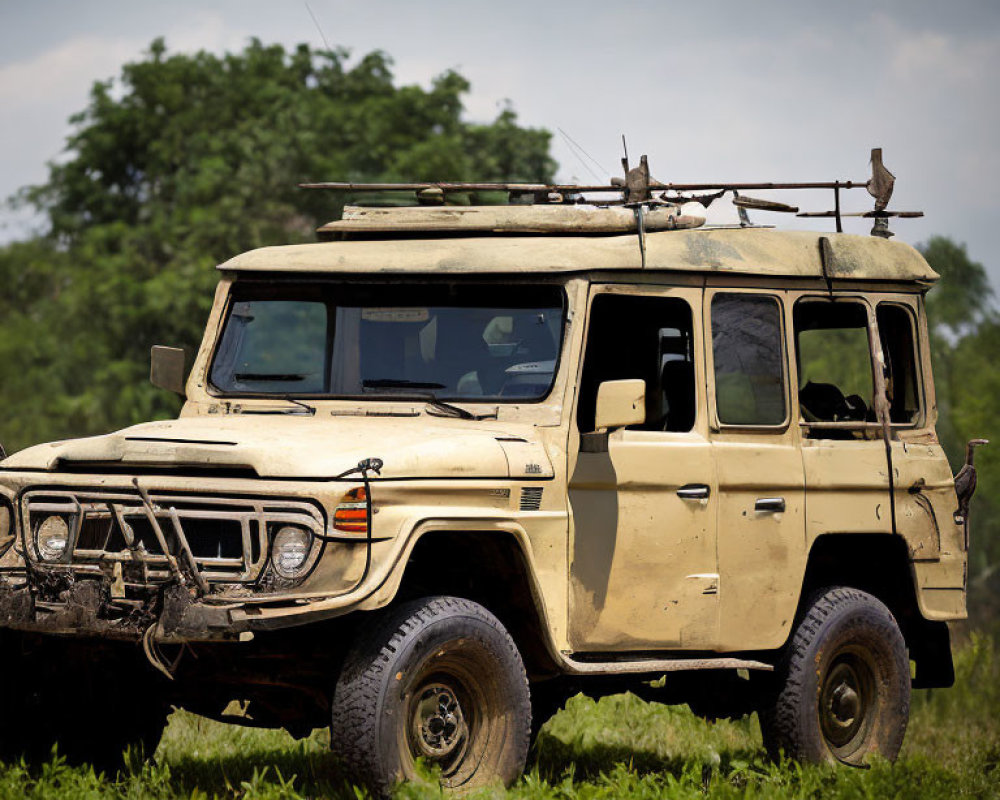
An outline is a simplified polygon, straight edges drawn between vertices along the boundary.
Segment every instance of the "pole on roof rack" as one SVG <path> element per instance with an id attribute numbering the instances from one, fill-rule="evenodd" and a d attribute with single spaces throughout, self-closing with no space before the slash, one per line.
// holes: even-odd
<path id="1" fill-rule="evenodd" d="M 341 192 L 404 191 L 433 194 L 436 202 L 444 203 L 449 193 L 477 191 L 506 191 L 511 198 L 532 194 L 535 204 L 588 202 L 597 206 L 680 205 L 691 200 L 706 205 L 730 192 L 734 194 L 734 203 L 740 210 L 742 223 L 747 208 L 797 214 L 801 217 L 834 218 L 836 233 L 842 233 L 844 216 L 874 218 L 871 235 L 889 238 L 894 234 L 888 229 L 888 217 L 912 218 L 923 216 L 923 211 L 888 211 L 887 207 L 893 191 L 895 176 L 883 165 L 881 148 L 872 148 L 871 155 L 872 176 L 864 181 L 759 182 L 665 183 L 651 179 L 647 156 L 643 155 L 638 166 L 632 168 L 629 162 L 626 139 L 622 136 L 624 156 L 621 160 L 626 177 L 613 177 L 604 185 L 482 182 L 355 183 L 349 182 L 300 183 L 299 188 L 332 190 Z M 800 211 L 794 206 L 742 196 L 737 193 L 747 190 L 802 190 L 829 189 L 834 191 L 834 209 L 829 211 Z M 864 212 L 844 212 L 841 205 L 841 190 L 865 188 L 875 200 L 875 210 Z M 615 194 L 618 198 L 586 199 L 581 195 L 588 194 Z M 685 196 L 683 192 L 706 192 L 706 194 Z M 660 193 L 654 198 L 653 191 Z"/>

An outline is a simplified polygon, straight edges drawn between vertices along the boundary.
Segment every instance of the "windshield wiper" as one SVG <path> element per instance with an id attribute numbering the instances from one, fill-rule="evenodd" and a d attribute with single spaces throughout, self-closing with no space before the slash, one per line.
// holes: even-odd
<path id="1" fill-rule="evenodd" d="M 428 412 L 436 416 L 473 420 L 480 420 L 495 417 L 495 414 L 476 414 L 466 409 L 438 399 L 434 392 L 425 390 L 445 388 L 441 383 L 412 381 L 404 379 L 367 379 L 362 382 L 362 388 L 400 389 L 405 391 L 400 394 L 425 400 Z M 436 415 L 431 409 L 436 410 Z"/>
<path id="2" fill-rule="evenodd" d="M 429 394 L 426 405 L 429 413 L 435 416 L 449 417 L 472 420 L 480 420 L 495 416 L 491 414 L 485 415 L 476 414 L 464 408 L 440 400 Z M 440 413 L 434 414 L 432 409 Z"/>
<path id="3" fill-rule="evenodd" d="M 303 401 L 288 395 L 283 395 L 278 398 L 280 399 L 298 406 L 305 410 L 305 411 L 311 415 L 315 415 L 316 411 L 315 407 Z M 291 410 L 288 410 L 292 413 L 295 413 Z"/>
<path id="4" fill-rule="evenodd" d="M 263 381 L 286 382 L 297 382 L 303 380 L 308 376 L 304 374 L 286 373 L 236 373 L 233 377 L 239 381 Z"/>
<path id="5" fill-rule="evenodd" d="M 311 416 L 315 415 L 316 411 L 315 407 L 303 401 L 289 395 L 276 395 L 255 393 L 257 394 L 243 394 L 241 397 L 270 400 L 278 400 L 288 402 L 299 408 L 293 408 L 273 410 L 267 409 L 261 409 L 250 407 L 244 407 L 240 412 L 246 414 L 271 414 L 275 413 L 288 414 L 307 414 Z"/>

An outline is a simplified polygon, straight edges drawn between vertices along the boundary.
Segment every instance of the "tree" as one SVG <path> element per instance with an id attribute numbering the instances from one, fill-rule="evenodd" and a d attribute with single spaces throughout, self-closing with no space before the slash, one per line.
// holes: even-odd
<path id="1" fill-rule="evenodd" d="M 20 199 L 46 213 L 50 229 L 45 237 L 0 248 L 0 278 L 8 289 L 0 304 L 0 382 L 4 405 L 0 437 L 11 450 L 39 440 L 101 432 L 137 421 L 176 414 L 178 404 L 146 382 L 149 346 L 158 342 L 197 347 L 217 276 L 213 266 L 251 247 L 311 240 L 316 225 L 339 216 L 345 197 L 296 188 L 304 180 L 551 180 L 556 166 L 549 155 L 549 132 L 519 127 L 515 113 L 506 107 L 491 124 L 472 124 L 462 119 L 462 96 L 470 86 L 457 72 L 445 72 L 428 88 L 395 85 L 388 56 L 376 51 L 352 62 L 344 50 L 315 51 L 302 44 L 292 52 L 254 40 L 237 54 L 169 54 L 162 40 L 155 40 L 143 60 L 123 66 L 119 80 L 95 83 L 87 107 L 73 117 L 66 158 L 51 165 L 47 183 L 21 191 Z"/>
<path id="2" fill-rule="evenodd" d="M 993 292 L 983 265 L 970 259 L 965 244 L 959 244 L 944 236 L 934 236 L 919 247 L 926 260 L 941 276 L 940 282 L 928 296 L 927 303 L 929 320 L 934 334 L 956 337 L 973 330 L 986 317 L 992 313 L 992 302 Z"/>

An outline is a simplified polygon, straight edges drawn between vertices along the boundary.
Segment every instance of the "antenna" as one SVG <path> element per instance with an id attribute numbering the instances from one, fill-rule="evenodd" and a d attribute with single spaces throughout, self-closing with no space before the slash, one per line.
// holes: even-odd
<path id="1" fill-rule="evenodd" d="M 304 4 L 318 31 L 326 49 L 329 51 L 332 50 L 320 25 L 318 20 L 310 6 L 307 0 L 303 0 Z"/>
<path id="2" fill-rule="evenodd" d="M 556 127 L 558 131 L 585 169 L 597 180 L 601 180 L 600 176 L 586 162 L 581 155 L 585 156 L 599 169 L 603 170 L 603 166 L 598 162 L 580 145 L 560 127 Z"/>

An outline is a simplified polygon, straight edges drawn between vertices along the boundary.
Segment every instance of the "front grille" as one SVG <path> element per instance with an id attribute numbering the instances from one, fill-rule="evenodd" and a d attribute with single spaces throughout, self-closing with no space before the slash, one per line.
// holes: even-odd
<path id="1" fill-rule="evenodd" d="M 320 510 L 311 504 L 297 501 L 242 498 L 196 498 L 150 492 L 152 510 L 145 505 L 136 491 L 105 492 L 65 490 L 27 491 L 21 499 L 26 541 L 32 543 L 42 521 L 54 513 L 66 519 L 70 533 L 66 554 L 60 563 L 79 573 L 103 574 L 113 562 L 121 562 L 128 576 L 141 575 L 142 583 L 162 583 L 171 577 L 166 553 L 177 558 L 182 553 L 181 536 L 186 540 L 199 570 L 208 581 L 247 582 L 257 579 L 267 559 L 268 529 L 285 524 L 300 525 L 322 535 L 324 523 Z M 29 543 L 28 557 L 36 558 L 34 546 Z"/>

